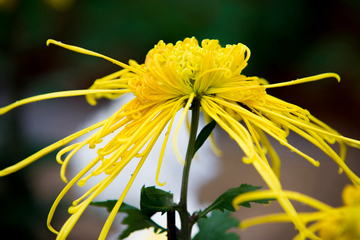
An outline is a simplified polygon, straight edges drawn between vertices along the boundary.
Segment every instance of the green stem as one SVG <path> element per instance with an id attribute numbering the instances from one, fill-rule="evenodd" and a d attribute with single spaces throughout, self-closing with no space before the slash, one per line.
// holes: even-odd
<path id="1" fill-rule="evenodd" d="M 190 216 L 187 209 L 187 200 L 188 184 L 190 168 L 191 162 L 194 155 L 195 149 L 195 144 L 197 133 L 199 120 L 200 110 L 200 104 L 198 100 L 194 99 L 192 106 L 192 116 L 191 120 L 190 133 L 188 147 L 185 159 L 182 181 L 180 201 L 178 205 L 178 211 L 180 216 L 181 222 L 181 240 L 191 240 L 191 231 L 192 225 Z"/>
<path id="2" fill-rule="evenodd" d="M 177 229 L 175 223 L 175 211 L 169 210 L 171 211 L 167 211 L 167 232 L 168 240 L 176 240 L 177 238 Z"/>

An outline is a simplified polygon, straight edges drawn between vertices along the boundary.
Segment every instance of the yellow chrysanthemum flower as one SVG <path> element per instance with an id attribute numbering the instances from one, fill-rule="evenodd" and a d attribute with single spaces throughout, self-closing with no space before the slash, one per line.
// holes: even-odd
<path id="1" fill-rule="evenodd" d="M 58 235 L 58 239 L 65 239 L 85 209 L 119 174 L 126 165 L 135 158 L 141 158 L 126 187 L 108 218 L 98 239 L 104 239 L 127 192 L 153 146 L 161 133 L 167 127 L 155 179 L 159 185 L 164 185 L 158 181 L 162 159 L 176 113 L 184 109 L 175 129 L 174 145 L 177 155 L 181 158 L 176 146 L 176 135 L 193 102 L 198 101 L 206 119 L 213 119 L 235 140 L 245 153 L 244 162 L 253 165 L 265 181 L 295 225 L 302 232 L 311 235 L 302 222 L 281 187 L 278 177 L 280 173 L 280 160 L 268 140 L 266 134 L 274 138 L 282 144 L 305 158 L 315 166 L 319 166 L 319 162 L 299 150 L 286 141 L 290 130 L 294 131 L 318 147 L 332 158 L 352 181 L 356 185 L 360 185 L 360 180 L 344 163 L 346 145 L 360 147 L 360 142 L 344 137 L 311 115 L 308 111 L 267 94 L 265 89 L 292 85 L 332 77 L 340 79 L 337 74 L 327 73 L 283 83 L 269 84 L 264 80 L 257 77 L 248 77 L 241 74 L 250 56 L 250 50 L 243 44 L 220 46 L 217 40 L 203 40 L 200 46 L 195 38 L 188 38 L 183 41 L 179 41 L 174 45 L 160 41 L 146 56 L 145 63 L 141 65 L 134 61 L 129 61 L 128 65 L 97 53 L 51 40 L 47 42 L 81 53 L 104 58 L 118 65 L 124 69 L 96 81 L 88 90 L 68 91 L 41 95 L 19 101 L 0 109 L 1 115 L 15 107 L 35 101 L 52 98 L 85 95 L 90 104 L 95 105 L 98 98 L 114 99 L 125 93 L 133 93 L 136 97 L 127 103 L 109 118 L 92 126 L 71 135 L 43 149 L 15 165 L 0 171 L 0 177 L 18 170 L 54 150 L 99 127 L 100 129 L 84 141 L 63 148 L 57 155 L 57 161 L 62 164 L 61 177 L 66 183 L 65 170 L 71 157 L 84 146 L 94 147 L 106 136 L 119 129 L 117 134 L 102 148 L 98 150 L 98 156 L 71 180 L 59 195 L 49 213 L 48 224 L 49 228 Z M 69 211 L 72 215 L 58 233 L 50 225 L 55 209 L 66 192 L 76 183 L 82 187 L 88 179 L 103 173 L 108 175 L 80 198 L 75 201 Z M 340 156 L 327 143 L 340 143 Z M 271 165 L 268 161 L 266 154 L 270 155 Z M 68 154 L 63 160 L 61 156 Z"/>
<path id="2" fill-rule="evenodd" d="M 312 239 L 335 240 L 353 240 L 360 239 L 360 188 L 352 185 L 347 185 L 343 191 L 342 197 L 344 206 L 338 208 L 334 208 L 317 200 L 302 194 L 296 192 L 284 191 L 284 194 L 290 199 L 298 201 L 319 210 L 318 212 L 304 213 L 299 213 L 298 215 L 302 222 L 306 224 L 313 222 L 308 228 L 309 231 L 313 233 L 318 233 L 319 238 L 312 238 Z M 248 227 L 260 224 L 275 222 L 287 222 L 291 221 L 290 217 L 286 214 L 270 214 L 265 216 L 255 217 L 250 219 L 244 220 L 240 223 L 240 227 L 244 229 Z M 234 199 L 234 205 L 250 199 L 263 199 L 275 197 L 275 193 L 268 191 L 259 191 L 261 192 L 245 194 Z M 305 240 L 306 236 L 300 233 L 292 239 L 294 240 Z"/>
<path id="3" fill-rule="evenodd" d="M 160 233 L 160 231 L 156 232 L 155 233 L 153 228 L 148 228 L 139 231 L 133 232 L 130 236 L 123 240 L 139 240 L 137 239 L 146 240 L 167 240 L 167 234 L 166 232 Z"/>

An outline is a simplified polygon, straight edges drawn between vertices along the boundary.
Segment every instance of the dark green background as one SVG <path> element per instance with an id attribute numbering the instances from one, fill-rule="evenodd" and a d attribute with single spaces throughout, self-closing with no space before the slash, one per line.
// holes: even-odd
<path id="1" fill-rule="evenodd" d="M 253 0 L 243 1 L 227 0 L 175 1 L 171 0 L 93 1 L 71 1 L 68 8 L 58 9 L 46 1 L 22 0 L 14 1 L 0 6 L 0 105 L 3 106 L 22 98 L 37 94 L 70 89 L 87 89 L 95 79 L 117 70 L 118 67 L 104 60 L 71 52 L 54 46 L 46 47 L 45 42 L 50 38 L 96 51 L 125 62 L 132 58 L 142 63 L 148 50 L 152 48 L 159 40 L 174 43 L 185 38 L 194 36 L 200 41 L 205 38 L 219 39 L 222 45 L 242 42 L 251 49 L 252 53 L 248 67 L 243 71 L 247 75 L 254 75 L 265 78 L 272 83 L 285 81 L 330 71 L 338 73 L 343 81 L 339 84 L 333 79 L 278 89 L 270 89 L 269 93 L 310 110 L 313 114 L 348 136 L 356 138 L 360 137 L 358 122 L 360 115 L 360 80 L 360 0 L 331 0 L 325 1 L 303 0 Z M 14 233 L 17 239 L 54 239 L 55 235 L 48 232 L 45 225 L 47 213 L 56 195 L 42 202 L 38 201 L 28 181 L 31 171 L 50 162 L 57 166 L 53 154 L 18 172 L 0 179 L 0 229 L 2 234 Z M 58 139 L 42 140 L 40 136 L 34 135 L 32 139 L 23 135 L 27 127 L 26 115 L 28 107 L 22 107 L 0 117 L 0 167 L 5 168 Z M 83 107 L 83 113 L 76 112 L 72 117 L 72 123 L 83 120 L 93 109 L 81 98 L 72 99 Z M 72 108 L 70 100 L 62 100 L 69 105 L 63 105 L 58 109 L 65 114 Z M 63 122 L 53 128 L 64 128 L 63 138 L 71 132 Z M 50 116 L 38 116 L 48 120 L 58 122 Z M 55 107 L 52 101 L 47 101 L 49 108 Z M 63 221 L 67 217 L 65 212 L 59 221 Z M 66 212 L 65 205 L 59 207 Z"/>

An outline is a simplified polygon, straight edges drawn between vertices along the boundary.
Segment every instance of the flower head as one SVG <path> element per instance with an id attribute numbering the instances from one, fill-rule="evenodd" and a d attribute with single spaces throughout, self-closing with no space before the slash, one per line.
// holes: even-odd
<path id="1" fill-rule="evenodd" d="M 160 233 L 160 231 L 156 232 L 153 228 L 148 228 L 138 231 L 134 232 L 127 238 L 124 240 L 135 240 L 139 239 L 148 240 L 167 240 L 166 232 Z"/>
<path id="2" fill-rule="evenodd" d="M 105 97 L 111 99 L 116 98 L 125 93 L 133 93 L 135 98 L 124 105 L 109 118 L 74 134 L 44 149 L 15 165 L 0 171 L 0 176 L 6 175 L 27 165 L 48 153 L 95 129 L 100 129 L 85 140 L 63 148 L 57 155 L 57 161 L 62 164 L 61 177 L 66 182 L 65 169 L 72 156 L 87 144 L 92 149 L 106 136 L 116 131 L 116 135 L 102 148 L 98 150 L 98 156 L 71 180 L 59 195 L 50 211 L 48 223 L 51 230 L 57 233 L 50 225 L 50 221 L 59 202 L 67 191 L 76 183 L 82 187 L 90 177 L 105 173 L 106 177 L 92 188 L 80 198 L 74 201 L 74 205 L 68 210 L 72 214 L 57 235 L 59 239 L 65 238 L 89 203 L 116 178 L 127 164 L 137 158 L 139 162 L 127 185 L 109 216 L 100 235 L 100 239 L 104 239 L 117 212 L 128 190 L 160 134 L 166 129 L 165 138 L 160 154 L 156 177 L 157 184 L 164 185 L 158 180 L 163 156 L 176 113 L 183 109 L 180 121 L 176 124 L 174 141 L 175 151 L 181 159 L 181 155 L 176 148 L 176 135 L 193 102 L 199 102 L 206 119 L 212 118 L 234 139 L 245 153 L 243 161 L 248 164 L 253 164 L 300 231 L 307 231 L 287 197 L 283 192 L 278 177 L 280 173 L 280 160 L 268 140 L 267 135 L 271 136 L 284 145 L 305 158 L 317 167 L 320 163 L 286 142 L 290 129 L 302 136 L 330 156 L 356 185 L 360 185 L 360 180 L 344 163 L 346 144 L 359 147 L 360 142 L 344 137 L 311 115 L 308 111 L 267 94 L 266 89 L 291 85 L 332 77 L 339 79 L 337 74 L 327 73 L 283 83 L 269 84 L 259 77 L 249 77 L 241 74 L 250 57 L 250 50 L 243 44 L 220 46 L 217 40 L 203 40 L 200 46 L 195 38 L 187 38 L 183 41 L 179 41 L 174 45 L 161 41 L 147 54 L 144 65 L 131 60 L 126 64 L 97 53 L 51 40 L 47 44 L 54 44 L 78 52 L 104 58 L 118 65 L 124 69 L 98 80 L 87 90 L 69 91 L 42 95 L 20 101 L 0 109 L 0 115 L 17 106 L 34 101 L 58 97 L 85 95 L 90 104 L 95 105 L 97 99 Z M 328 144 L 339 142 L 341 151 L 339 156 Z M 271 165 L 266 156 L 268 154 L 271 160 Z M 64 154 L 68 155 L 63 159 Z"/>
<path id="3" fill-rule="evenodd" d="M 307 213 L 298 213 L 299 217 L 304 224 L 312 223 L 308 228 L 309 231 L 313 233 L 318 233 L 319 237 L 324 240 L 349 240 L 360 239 L 360 188 L 352 185 L 347 185 L 344 189 L 342 195 L 344 206 L 336 208 L 327 205 L 317 200 L 302 194 L 296 192 L 284 191 L 285 195 L 289 198 L 306 204 L 320 211 L 317 212 Z M 240 225 L 241 228 L 246 228 L 254 225 L 273 222 L 287 222 L 291 220 L 287 214 L 269 214 L 271 215 L 262 216 L 249 219 L 242 221 Z M 275 197 L 274 194 L 269 191 L 262 191 L 262 192 L 246 194 L 235 199 L 236 204 L 247 200 L 245 199 L 263 199 L 267 197 Z M 301 234 L 295 236 L 293 240 L 305 240 L 306 236 Z M 313 236 L 312 239 L 320 239 Z"/>
<path id="4" fill-rule="evenodd" d="M 343 240 L 360 239 L 360 188 L 351 185 L 347 185 L 344 189 L 342 194 L 343 202 L 344 206 L 337 209 L 318 220 L 319 234 L 320 237 L 325 240 Z"/>

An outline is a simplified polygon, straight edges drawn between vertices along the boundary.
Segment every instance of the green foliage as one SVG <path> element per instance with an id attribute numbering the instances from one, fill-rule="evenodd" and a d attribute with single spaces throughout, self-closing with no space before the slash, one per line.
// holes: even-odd
<path id="1" fill-rule="evenodd" d="M 147 216 L 150 217 L 154 214 L 158 212 L 164 213 L 170 210 L 174 210 L 175 205 L 173 202 L 173 194 L 170 193 L 159 189 L 156 189 L 155 186 L 147 187 L 143 186 L 141 190 L 140 208 L 142 213 Z"/>
<path id="2" fill-rule="evenodd" d="M 123 220 L 121 224 L 128 225 L 128 228 L 123 231 L 119 238 L 119 239 L 123 239 L 129 236 L 132 232 L 140 230 L 151 227 L 153 227 L 155 232 L 159 231 L 162 232 L 168 231 L 166 229 L 160 226 L 152 220 L 151 221 L 151 216 L 158 212 L 164 213 L 170 210 L 174 210 L 176 204 L 173 203 L 173 194 L 156 188 L 154 186 L 148 187 L 143 186 L 141 190 L 140 209 L 127 204 L 123 202 L 118 212 L 126 213 L 127 215 Z M 110 213 L 118 200 L 109 200 L 104 202 L 94 202 L 90 205 L 101 207 L 105 207 Z"/>
<path id="3" fill-rule="evenodd" d="M 259 189 L 262 188 L 258 186 L 254 186 L 246 184 L 242 184 L 238 187 L 229 189 L 225 192 L 219 197 L 209 206 L 203 211 L 201 211 L 200 210 L 198 219 L 202 218 L 206 218 L 206 214 L 214 210 L 218 210 L 222 211 L 227 210 L 232 212 L 236 211 L 232 204 L 232 200 L 237 196 L 244 193 L 254 191 Z M 250 201 L 253 202 L 264 204 L 268 204 L 270 200 L 271 201 L 274 199 L 269 199 L 265 200 L 262 200 Z M 239 205 L 249 208 L 251 207 L 250 202 L 245 202 Z"/>
<path id="4" fill-rule="evenodd" d="M 230 216 L 230 212 L 236 211 L 232 204 L 232 200 L 237 196 L 244 193 L 259 190 L 261 187 L 245 184 L 241 184 L 239 187 L 230 189 L 225 192 L 219 197 L 209 206 L 204 210 L 199 212 L 198 217 L 193 219 L 193 223 L 198 223 L 200 231 L 195 237 L 194 240 L 210 240 L 215 239 L 236 240 L 240 237 L 233 233 L 226 233 L 227 230 L 238 225 L 239 221 Z M 167 230 L 151 220 L 151 216 L 158 212 L 164 213 L 169 211 L 173 211 L 177 210 L 177 205 L 173 201 L 173 194 L 156 188 L 154 186 L 148 187 L 143 186 L 141 190 L 140 209 L 127 204 L 123 203 L 118 212 L 126 213 L 127 215 L 121 223 L 129 226 L 119 237 L 119 239 L 123 239 L 129 236 L 132 232 L 151 227 L 153 227 L 155 232 L 159 230 L 163 232 Z M 94 202 L 90 205 L 101 207 L 105 207 L 110 213 L 118 200 L 109 200 L 104 202 Z M 266 204 L 274 199 L 269 199 L 267 200 L 262 200 L 250 201 L 253 202 Z M 247 207 L 251 207 L 250 202 L 241 203 L 241 206 Z M 205 216 L 211 212 L 212 212 L 210 217 Z"/>
<path id="5" fill-rule="evenodd" d="M 152 220 L 151 221 L 150 217 L 142 213 L 142 211 L 137 208 L 132 206 L 125 203 L 122 203 L 122 204 L 118 212 L 126 213 L 128 215 L 123 219 L 122 224 L 127 225 L 128 225 L 127 229 L 125 229 L 119 237 L 119 239 L 123 239 L 127 237 L 133 232 L 147 228 L 152 227 L 153 227 L 155 232 L 159 230 L 160 228 L 160 232 L 162 232 L 166 231 L 166 229 L 160 226 Z M 91 205 L 100 207 L 104 207 L 106 208 L 108 212 L 110 212 L 116 204 L 117 200 L 107 200 L 109 201 L 101 202 L 95 202 L 91 203 Z"/>
<path id="6" fill-rule="evenodd" d="M 194 151 L 194 155 L 201 147 L 212 132 L 216 125 L 216 121 L 213 120 L 203 128 L 197 137 L 195 143 Z"/>
<path id="7" fill-rule="evenodd" d="M 240 222 L 235 218 L 231 217 L 229 211 L 222 212 L 217 210 L 213 211 L 210 217 L 206 219 L 200 219 L 198 222 L 199 229 L 199 233 L 194 237 L 194 240 L 219 240 L 217 239 L 226 240 L 237 240 L 241 238 L 235 233 L 226 233 L 230 228 L 237 227 Z"/>

